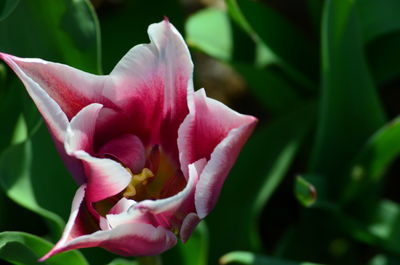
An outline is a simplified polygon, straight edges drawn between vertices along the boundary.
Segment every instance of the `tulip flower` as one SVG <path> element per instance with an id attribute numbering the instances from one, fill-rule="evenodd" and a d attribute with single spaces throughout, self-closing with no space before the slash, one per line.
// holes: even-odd
<path id="1" fill-rule="evenodd" d="M 194 93 L 192 80 L 193 64 L 187 47 L 181 35 L 167 19 L 159 23 L 150 25 L 148 31 L 152 43 L 135 46 L 123 57 L 109 75 L 93 75 L 62 64 L 49 62 L 39 59 L 25 59 L 2 53 L 1 57 L 22 81 L 44 119 L 58 151 L 74 178 L 80 186 L 73 200 L 71 213 L 61 238 L 51 251 L 44 256 L 42 260 L 61 252 L 77 248 L 100 247 L 121 255 L 156 255 L 174 246 L 179 238 L 185 243 L 195 227 L 215 206 L 222 186 L 242 147 L 251 133 L 257 121 L 254 117 L 237 113 L 218 101 L 208 98 L 202 88 Z"/>

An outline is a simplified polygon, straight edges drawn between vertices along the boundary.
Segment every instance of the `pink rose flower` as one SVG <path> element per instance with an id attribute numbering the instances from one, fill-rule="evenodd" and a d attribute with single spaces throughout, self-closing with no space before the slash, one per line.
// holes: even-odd
<path id="1" fill-rule="evenodd" d="M 175 245 L 178 237 L 185 242 L 195 227 L 214 207 L 225 179 L 245 142 L 251 133 L 257 121 L 254 117 L 237 113 L 221 103 L 206 96 L 204 89 L 194 92 L 192 78 L 193 66 L 188 48 L 180 34 L 168 20 L 150 25 L 148 31 L 152 43 L 135 46 L 124 56 L 109 75 L 99 76 L 83 72 L 65 65 L 37 59 L 25 59 L 1 53 L 0 57 L 9 65 L 22 81 L 42 115 L 64 162 L 80 186 L 73 200 L 71 214 L 61 238 L 51 251 L 40 260 L 46 259 L 55 254 L 72 249 L 92 247 L 101 247 L 121 255 L 153 255 L 161 253 Z"/>

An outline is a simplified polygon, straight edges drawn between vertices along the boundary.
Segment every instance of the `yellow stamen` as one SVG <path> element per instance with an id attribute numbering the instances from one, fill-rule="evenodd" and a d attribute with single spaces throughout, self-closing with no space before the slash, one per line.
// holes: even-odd
<path id="1" fill-rule="evenodd" d="M 145 185 L 148 183 L 149 179 L 153 178 L 154 176 L 153 172 L 149 169 L 148 168 L 144 168 L 139 174 L 133 174 L 129 168 L 126 168 L 128 171 L 132 176 L 132 177 L 131 181 L 123 194 L 124 197 L 134 197 L 137 193 L 138 184 L 139 185 Z"/>

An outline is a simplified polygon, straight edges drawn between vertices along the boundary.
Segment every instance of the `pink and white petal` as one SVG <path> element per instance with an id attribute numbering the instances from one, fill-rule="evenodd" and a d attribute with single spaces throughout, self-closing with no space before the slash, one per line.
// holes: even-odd
<path id="1" fill-rule="evenodd" d="M 61 238 L 53 248 L 53 249 L 48 252 L 45 256 L 40 259 L 42 261 L 46 259 L 53 254 L 54 251 L 61 246 L 65 245 L 66 243 L 75 238 L 86 234 L 87 232 L 83 223 L 84 220 L 79 220 L 79 215 L 82 210 L 82 203 L 84 199 L 86 186 L 85 184 L 80 186 L 75 195 L 72 203 L 70 216 L 68 221 L 64 229 L 63 234 Z"/>
<path id="2" fill-rule="evenodd" d="M 231 109 L 220 102 L 207 97 L 204 90 L 200 89 L 194 93 L 194 96 L 188 98 L 188 102 L 190 113 L 185 119 L 178 131 L 178 147 L 179 149 L 181 170 L 187 178 L 188 165 L 202 158 L 209 160 L 212 153 L 218 144 L 227 137 L 231 130 L 245 126 L 250 125 L 248 134 L 250 134 L 258 119 L 248 115 L 243 115 Z"/>
<path id="3" fill-rule="evenodd" d="M 127 212 L 131 206 L 135 205 L 137 202 L 133 200 L 122 197 L 110 210 L 108 214 L 119 214 L 125 212 Z"/>
<path id="4" fill-rule="evenodd" d="M 172 156 L 173 160 L 178 159 L 178 153 L 176 145 L 177 129 L 188 112 L 187 103 L 187 95 L 193 93 L 192 76 L 193 66 L 188 49 L 182 37 L 172 24 L 165 20 L 159 23 L 150 25 L 148 31 L 151 40 L 151 44 L 144 44 L 133 47 L 121 60 L 110 74 L 116 84 L 115 93 L 108 95 L 130 115 L 132 120 L 138 120 L 142 122 L 133 124 L 132 132 L 144 141 L 144 145 L 161 143 L 165 152 Z"/>
<path id="5" fill-rule="evenodd" d="M 102 146 L 98 152 L 98 155 L 106 157 L 111 157 L 120 162 L 126 167 L 130 168 L 133 173 L 138 173 L 142 170 L 145 165 L 145 149 L 142 142 L 137 136 L 130 134 L 125 134 L 113 139 Z"/>
<path id="6" fill-rule="evenodd" d="M 68 154 L 73 157 L 82 161 L 85 172 L 87 187 L 86 192 L 87 200 L 91 202 L 96 202 L 112 196 L 120 192 L 127 187 L 131 179 L 130 173 L 117 162 L 107 158 L 97 158 L 92 156 L 87 152 L 92 152 L 93 139 L 97 118 L 102 108 L 101 104 L 94 103 L 85 107 L 72 119 L 68 128 L 65 143 L 65 148 Z"/>
<path id="7" fill-rule="evenodd" d="M 63 64 L 50 62 L 39 59 L 24 58 L 20 58 L 6 54 L 2 54 L 3 59 L 8 63 L 13 63 L 15 72 L 15 67 L 40 86 L 41 90 L 50 96 L 61 108 L 66 115 L 70 119 L 81 109 L 85 106 L 95 102 L 100 103 L 108 107 L 115 107 L 115 104 L 111 102 L 108 98 L 104 97 L 105 91 L 112 88 L 112 80 L 106 76 L 99 76 L 87 73 Z"/>
<path id="8" fill-rule="evenodd" d="M 200 222 L 201 220 L 196 213 L 189 213 L 185 218 L 182 223 L 182 226 L 180 232 L 180 236 L 183 243 L 184 243 L 188 240 L 195 228 Z"/>
<path id="9" fill-rule="evenodd" d="M 255 123 L 253 122 L 241 126 L 241 127 L 233 129 L 229 132 L 226 138 L 219 143 L 212 153 L 210 159 L 200 175 L 199 182 L 197 183 L 195 195 L 195 205 L 197 213 L 200 219 L 203 219 L 214 207 L 217 201 L 223 184 L 228 174 L 237 158 L 241 149 L 247 140 L 253 130 Z"/>
<path id="10" fill-rule="evenodd" d="M 93 153 L 93 141 L 96 125 L 97 119 L 99 115 L 100 111 L 103 107 L 103 105 L 97 103 L 93 103 L 82 108 L 72 119 L 67 129 L 67 133 L 65 139 L 65 149 L 70 156 L 73 152 L 78 150 L 82 150 L 89 153 Z"/>
<path id="11" fill-rule="evenodd" d="M 73 249 L 93 247 L 101 247 L 120 255 L 127 256 L 141 256 L 156 255 L 169 249 L 175 245 L 177 241 L 175 235 L 171 232 L 162 227 L 155 227 L 151 225 L 143 223 L 137 223 L 122 225 L 107 231 L 98 231 L 92 234 L 79 237 L 67 242 L 62 245 L 58 245 L 47 255 L 42 260 L 58 253 Z"/>
<path id="12" fill-rule="evenodd" d="M 51 97 L 49 95 L 37 82 L 22 69 L 18 63 L 20 59 L 10 55 L 2 53 L 0 53 L 0 59 L 4 60 L 18 76 L 24 84 L 29 94 L 35 103 L 43 117 L 55 141 L 62 143 L 64 140 L 64 136 L 66 129 L 68 125 L 68 121 L 67 116 L 56 101 Z M 43 61 L 37 59 L 25 59 L 26 63 L 38 63 Z"/>
<path id="13" fill-rule="evenodd" d="M 105 158 L 99 158 L 93 157 L 86 152 L 79 150 L 72 153 L 73 156 L 83 161 L 86 177 L 87 189 L 86 194 L 88 202 L 96 202 L 118 194 L 126 188 L 132 179 L 130 173 L 117 162 L 113 160 Z"/>
<path id="14" fill-rule="evenodd" d="M 26 88 L 31 98 L 32 98 L 44 119 L 56 146 L 56 148 L 64 162 L 66 166 L 74 177 L 78 184 L 82 184 L 84 181 L 84 174 L 82 164 L 75 159 L 68 156 L 65 151 L 63 144 L 67 127 L 69 122 L 67 116 L 56 101 L 33 79 L 23 70 L 17 62 L 19 60 L 23 60 L 27 63 L 42 63 L 42 60 L 36 59 L 21 59 L 4 53 L 0 53 L 0 59 L 3 59 L 13 70 L 21 80 Z"/>

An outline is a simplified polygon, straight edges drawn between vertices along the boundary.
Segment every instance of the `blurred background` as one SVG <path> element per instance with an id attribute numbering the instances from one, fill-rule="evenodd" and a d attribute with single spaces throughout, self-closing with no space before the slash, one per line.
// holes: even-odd
<path id="1" fill-rule="evenodd" d="M 66 64 L 96 74 L 107 74 L 127 51 L 136 44 L 149 42 L 146 30 L 149 24 L 161 21 L 166 15 L 184 36 L 190 48 L 195 67 L 194 77 L 196 89 L 204 87 L 208 95 L 223 102 L 239 112 L 254 115 L 259 119 L 259 124 L 226 181 L 216 208 L 199 226 L 190 240 L 161 255 L 162 265 L 245 264 L 262 265 L 362 264 L 375 265 L 400 265 L 400 201 L 399 182 L 400 162 L 398 158 L 400 150 L 400 1 L 396 0 L 225 0 L 52 0 L 0 0 L 0 51 L 23 57 L 37 57 Z M 0 63 L 0 231 L 20 231 L 0 233 L 0 254 L 3 264 L 40 264 L 35 261 L 59 238 L 69 214 L 71 201 L 77 187 L 59 159 L 46 129 L 33 103 L 16 77 L 4 64 Z M 134 258 L 120 258 L 101 249 L 86 249 L 55 256 L 42 264 L 93 264 L 126 265 L 137 264 Z"/>

